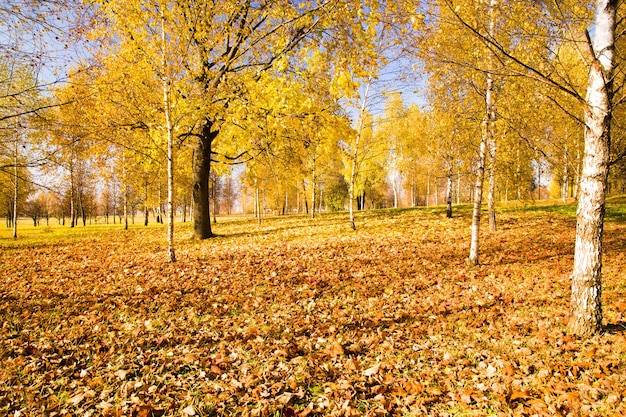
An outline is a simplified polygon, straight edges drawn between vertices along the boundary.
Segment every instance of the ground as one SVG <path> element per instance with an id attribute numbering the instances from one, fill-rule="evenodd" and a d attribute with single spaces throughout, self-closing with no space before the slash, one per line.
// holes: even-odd
<path id="1" fill-rule="evenodd" d="M 468 266 L 470 207 L 455 208 L 455 218 L 446 220 L 444 208 L 359 212 L 356 233 L 350 229 L 346 213 L 265 219 L 260 227 L 253 219 L 220 221 L 214 228 L 218 238 L 194 242 L 190 224 L 176 223 L 177 263 L 166 263 L 165 227 L 134 225 L 126 232 L 118 225 L 97 225 L 73 228 L 57 226 L 21 226 L 19 239 L 13 240 L 9 229 L 0 231 L 0 414 L 15 416 L 172 416 L 247 415 L 276 416 L 369 415 L 426 416 L 543 415 L 574 416 L 626 414 L 626 312 L 624 270 L 626 259 L 626 204 L 609 204 L 605 234 L 603 302 L 606 332 L 584 341 L 566 334 L 575 226 L 575 206 L 500 207 L 498 232 L 490 233 L 483 227 L 480 267 Z"/>

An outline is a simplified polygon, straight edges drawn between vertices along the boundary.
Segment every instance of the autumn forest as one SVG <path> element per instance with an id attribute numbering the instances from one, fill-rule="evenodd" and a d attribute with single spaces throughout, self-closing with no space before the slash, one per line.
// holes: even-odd
<path id="1" fill-rule="evenodd" d="M 570 1 L 492 0 L 313 0 L 4 0 L 0 5 L 0 212 L 7 220 L 0 233 L 0 414 L 14 416 L 322 416 L 622 415 L 626 413 L 626 287 L 623 282 L 626 217 L 626 138 L 622 52 L 625 9 L 619 0 Z"/>

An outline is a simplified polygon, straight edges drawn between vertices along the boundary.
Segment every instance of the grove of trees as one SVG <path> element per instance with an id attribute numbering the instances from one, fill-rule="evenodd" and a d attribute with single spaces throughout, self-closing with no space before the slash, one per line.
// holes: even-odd
<path id="1" fill-rule="evenodd" d="M 35 224 L 54 218 L 72 228 L 94 221 L 125 225 L 154 221 L 167 223 L 168 259 L 175 262 L 175 216 L 192 221 L 196 239 L 212 238 L 211 220 L 217 213 L 248 213 L 259 217 L 325 211 L 348 211 L 350 226 L 355 229 L 354 209 L 447 205 L 447 216 L 453 217 L 453 203 L 474 204 L 468 262 L 479 264 L 482 206 L 486 202 L 489 233 L 497 233 L 496 202 L 553 197 L 578 203 L 575 262 L 573 266 L 570 330 L 579 335 L 593 334 L 601 328 L 602 229 L 606 194 L 623 192 L 626 147 L 621 123 L 624 75 L 621 69 L 622 19 L 624 12 L 617 0 L 573 1 L 485 0 L 378 1 L 174 0 L 93 0 L 85 2 L 10 0 L 0 8 L 0 24 L 5 34 L 0 39 L 0 206 L 17 238 L 17 216 L 29 216 Z"/>

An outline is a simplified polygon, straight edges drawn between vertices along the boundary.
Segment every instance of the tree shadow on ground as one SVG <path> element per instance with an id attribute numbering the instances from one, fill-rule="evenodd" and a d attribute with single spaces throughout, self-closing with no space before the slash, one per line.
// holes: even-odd
<path id="1" fill-rule="evenodd" d="M 604 333 L 615 334 L 626 333 L 626 322 L 624 321 L 620 321 L 616 323 L 609 323 L 603 327 L 603 331 Z"/>

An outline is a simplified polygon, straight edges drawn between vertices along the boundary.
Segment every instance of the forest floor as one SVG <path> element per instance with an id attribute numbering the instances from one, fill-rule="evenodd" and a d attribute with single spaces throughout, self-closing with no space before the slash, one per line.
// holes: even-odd
<path id="1" fill-rule="evenodd" d="M 575 227 L 575 206 L 500 208 L 498 232 L 489 234 L 483 226 L 480 267 L 466 265 L 469 242 L 470 207 L 455 208 L 455 218 L 446 220 L 443 208 L 359 212 L 356 233 L 349 229 L 346 214 L 324 214 L 313 220 L 302 216 L 265 219 L 260 227 L 251 218 L 219 222 L 214 228 L 219 237 L 198 243 L 191 238 L 191 224 L 176 224 L 178 262 L 166 263 L 165 226 L 133 226 L 128 230 L 102 225 L 73 228 L 55 226 L 23 227 L 16 241 L 7 229 L 0 232 L 0 416 L 183 416 L 242 415 L 261 416 L 384 415 L 415 416 L 554 415 L 559 416 L 626 415 L 626 203 L 608 204 L 605 234 L 603 297 L 606 332 L 587 340 L 566 335 Z"/>

